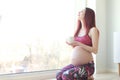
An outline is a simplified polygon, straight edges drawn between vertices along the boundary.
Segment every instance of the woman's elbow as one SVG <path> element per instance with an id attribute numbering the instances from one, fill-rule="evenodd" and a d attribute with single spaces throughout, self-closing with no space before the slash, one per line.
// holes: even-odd
<path id="1" fill-rule="evenodd" d="M 98 52 L 98 49 L 93 49 L 92 53 L 93 52 L 95 54 L 99 53 Z"/>
<path id="2" fill-rule="evenodd" d="M 92 52 L 95 54 L 97 54 L 97 51 Z"/>

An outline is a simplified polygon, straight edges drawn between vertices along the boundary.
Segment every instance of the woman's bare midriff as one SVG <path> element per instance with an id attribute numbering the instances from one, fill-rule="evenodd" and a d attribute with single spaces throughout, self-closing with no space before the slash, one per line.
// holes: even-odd
<path id="1" fill-rule="evenodd" d="M 93 61 L 93 58 L 92 54 L 81 47 L 79 46 L 77 46 L 73 48 L 73 50 L 71 58 L 71 63 L 74 65 L 80 65 L 90 63 L 88 62 Z"/>

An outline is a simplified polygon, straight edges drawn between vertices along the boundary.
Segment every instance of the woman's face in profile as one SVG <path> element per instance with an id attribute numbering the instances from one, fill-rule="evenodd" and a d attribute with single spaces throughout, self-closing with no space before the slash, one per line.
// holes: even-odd
<path id="1" fill-rule="evenodd" d="M 85 13 L 85 9 L 81 11 L 78 13 L 78 19 L 80 20 L 84 19 Z"/>

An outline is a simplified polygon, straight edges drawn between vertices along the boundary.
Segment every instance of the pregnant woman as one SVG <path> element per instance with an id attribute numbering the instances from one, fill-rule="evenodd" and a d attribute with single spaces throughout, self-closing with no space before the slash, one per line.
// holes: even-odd
<path id="1" fill-rule="evenodd" d="M 74 37 L 72 37 L 68 40 L 65 42 L 69 45 L 73 47 L 73 50 L 71 58 L 71 64 L 70 64 L 66 66 L 57 73 L 56 78 L 58 80 L 93 80 L 95 79 L 91 76 L 94 74 L 94 62 L 92 53 L 96 54 L 98 50 L 99 35 L 99 31 L 96 27 L 95 22 L 95 14 L 93 10 L 89 8 L 87 8 L 83 9 L 83 10 L 79 12 L 78 17 L 78 25 L 74 35 Z"/>

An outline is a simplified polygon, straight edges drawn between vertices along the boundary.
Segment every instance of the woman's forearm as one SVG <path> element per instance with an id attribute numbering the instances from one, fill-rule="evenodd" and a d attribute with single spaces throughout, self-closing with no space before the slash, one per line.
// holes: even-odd
<path id="1" fill-rule="evenodd" d="M 92 53 L 96 53 L 95 54 L 97 53 L 97 48 L 95 48 L 92 46 L 88 46 L 84 44 L 80 43 L 77 44 L 82 47 L 84 49 Z"/>

